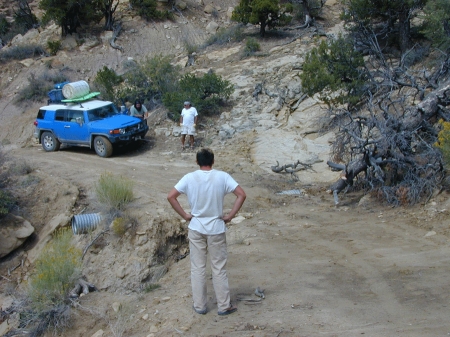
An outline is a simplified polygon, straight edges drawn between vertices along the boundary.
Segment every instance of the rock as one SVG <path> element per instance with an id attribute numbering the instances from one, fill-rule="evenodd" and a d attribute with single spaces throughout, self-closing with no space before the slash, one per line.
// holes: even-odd
<path id="1" fill-rule="evenodd" d="M 208 4 L 208 6 L 207 4 L 204 8 L 204 12 L 208 14 L 210 14 L 214 11 L 214 7 Z"/>
<path id="2" fill-rule="evenodd" d="M 28 68 L 29 67 L 31 66 L 36 62 L 32 59 L 25 59 L 18 62 Z"/>
<path id="3" fill-rule="evenodd" d="M 78 45 L 76 37 L 76 35 L 67 35 L 61 42 L 61 49 L 65 50 L 70 51 L 76 48 Z"/>
<path id="4" fill-rule="evenodd" d="M 231 224 L 238 224 L 245 220 L 246 218 L 243 216 L 238 216 L 236 217 L 231 220 Z"/>
<path id="5" fill-rule="evenodd" d="M 143 320 L 148 320 L 149 318 L 149 314 L 148 313 L 143 316 L 142 317 Z"/>
<path id="6" fill-rule="evenodd" d="M 210 21 L 206 27 L 206 31 L 211 34 L 215 34 L 219 26 L 216 22 L 212 21 L 211 22 Z"/>
<path id="7" fill-rule="evenodd" d="M 150 328 L 150 332 L 153 333 L 155 333 L 159 331 L 159 329 L 154 325 L 153 324 Z"/>
<path id="8" fill-rule="evenodd" d="M 160 299 L 164 302 L 166 302 L 170 301 L 171 297 L 167 297 L 169 296 L 165 297 L 164 297 Z"/>
<path id="9" fill-rule="evenodd" d="M 428 237 L 433 236 L 437 234 L 435 231 L 430 231 L 423 237 Z"/>
<path id="10" fill-rule="evenodd" d="M 181 0 L 176 0 L 175 5 L 179 10 L 183 10 L 187 8 L 187 6 L 186 2 L 185 2 Z"/>
<path id="11" fill-rule="evenodd" d="M 182 128 L 178 126 L 177 126 L 173 128 L 172 133 L 173 136 L 178 137 L 181 135 Z"/>
<path id="12" fill-rule="evenodd" d="M 84 42 L 79 48 L 80 51 L 85 51 L 91 49 L 100 44 L 100 41 L 94 38 L 93 39 L 89 39 Z"/>
<path id="13" fill-rule="evenodd" d="M 65 214 L 59 214 L 51 219 L 50 222 L 45 225 L 40 231 L 39 235 L 41 239 L 39 241 L 32 249 L 28 251 L 28 260 L 32 263 L 35 261 L 48 242 L 52 239 L 52 235 L 54 231 L 58 228 L 62 227 L 69 223 L 70 217 Z"/>
<path id="14" fill-rule="evenodd" d="M 101 329 L 99 330 L 90 337 L 102 337 L 104 333 L 105 332 Z"/>
<path id="15" fill-rule="evenodd" d="M 362 197 L 358 203 L 358 206 L 364 208 L 370 207 L 373 201 L 373 199 L 370 194 L 367 194 Z M 336 176 L 336 180 L 339 179 L 339 176 Z"/>
<path id="16" fill-rule="evenodd" d="M 26 220 L 20 216 L 16 216 L 12 214 L 8 214 L 1 220 L 2 224 L 0 227 L 0 257 L 6 256 L 11 252 L 23 244 L 23 243 L 35 230 L 33 226 Z"/>
<path id="17" fill-rule="evenodd" d="M 121 279 L 123 279 L 126 275 L 126 270 L 124 266 L 120 266 L 120 267 L 116 269 L 116 276 Z"/>
<path id="18" fill-rule="evenodd" d="M 226 14 L 228 19 L 231 19 L 234 9 L 234 7 L 228 7 L 227 12 Z"/>
<path id="19" fill-rule="evenodd" d="M 114 302 L 112 305 L 112 307 L 114 311 L 114 312 L 118 312 L 120 310 L 121 304 L 118 302 Z"/>
<path id="20" fill-rule="evenodd" d="M 141 246 L 148 242 L 148 238 L 147 235 L 139 235 L 136 243 L 137 246 Z"/>
<path id="21" fill-rule="evenodd" d="M 101 40 L 104 45 L 109 45 L 110 41 L 111 40 L 113 36 L 113 32 L 111 31 L 106 31 L 102 33 L 100 37 Z"/>

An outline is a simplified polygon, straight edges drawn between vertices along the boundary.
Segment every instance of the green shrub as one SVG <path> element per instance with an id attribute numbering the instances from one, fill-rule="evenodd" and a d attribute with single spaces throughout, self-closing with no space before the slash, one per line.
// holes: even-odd
<path id="1" fill-rule="evenodd" d="M 51 83 L 52 86 L 57 83 L 60 83 L 68 81 L 70 82 L 68 78 L 64 75 L 59 72 L 45 72 L 42 76 L 43 79 L 48 82 Z"/>
<path id="2" fill-rule="evenodd" d="M 10 168 L 11 173 L 15 175 L 25 175 L 30 174 L 34 170 L 32 166 L 29 163 L 25 161 L 18 161 L 13 163 Z"/>
<path id="3" fill-rule="evenodd" d="M 116 92 L 115 88 L 123 82 L 123 78 L 120 76 L 113 70 L 103 65 L 103 68 L 97 72 L 97 74 L 94 80 L 94 83 L 102 94 L 103 98 L 110 101 L 114 101 L 116 97 Z"/>
<path id="4" fill-rule="evenodd" d="M 81 275 L 81 260 L 82 252 L 74 246 L 71 242 L 73 235 L 70 229 L 61 229 L 55 233 L 53 239 L 45 248 L 37 260 L 35 266 L 35 270 L 29 281 L 29 287 L 28 294 L 31 301 L 31 308 L 38 313 L 49 310 L 60 305 L 67 304 L 68 294 L 75 282 Z"/>
<path id="5" fill-rule="evenodd" d="M 7 191 L 2 189 L 0 189 L 0 218 L 4 216 L 10 212 L 14 206 L 15 204 L 15 200 L 13 196 Z"/>
<path id="6" fill-rule="evenodd" d="M 289 3 L 285 5 L 286 11 L 287 12 L 293 13 L 293 15 L 294 19 L 303 23 L 305 18 L 304 7 L 301 2 L 294 2 L 293 4 Z M 306 0 L 308 3 L 309 10 L 309 14 L 312 18 L 316 18 L 321 15 L 320 14 L 321 9 L 323 5 L 320 0 Z"/>
<path id="7" fill-rule="evenodd" d="M 191 43 L 187 41 L 184 42 L 186 43 L 184 43 L 187 54 L 189 55 L 193 54 L 193 53 L 198 51 L 198 46 Z"/>
<path id="8" fill-rule="evenodd" d="M 246 42 L 246 45 L 244 49 L 244 56 L 247 57 L 252 55 L 256 52 L 260 50 L 260 44 L 253 38 L 248 38 Z"/>
<path id="9" fill-rule="evenodd" d="M 21 104 L 25 104 L 29 101 L 41 101 L 47 97 L 49 91 L 53 89 L 54 84 L 63 82 L 67 80 L 67 78 L 60 74 L 45 73 L 37 77 L 34 73 L 31 73 L 28 79 L 29 83 L 18 92 L 16 99 L 16 103 Z"/>
<path id="10" fill-rule="evenodd" d="M 438 148 L 441 152 L 443 156 L 444 161 L 447 167 L 450 166 L 450 122 L 446 122 L 440 119 L 439 123 L 442 129 L 439 131 L 438 135 L 438 139 L 434 146 Z"/>
<path id="11" fill-rule="evenodd" d="M 120 237 L 124 235 L 127 230 L 127 226 L 126 221 L 123 217 L 119 217 L 114 219 L 111 225 L 111 228 L 114 234 Z"/>
<path id="12" fill-rule="evenodd" d="M 12 25 L 8 22 L 3 14 L 1 14 L 0 17 L 0 36 L 2 36 L 6 34 L 10 28 L 11 26 Z"/>
<path id="13" fill-rule="evenodd" d="M 204 116 L 209 116 L 218 114 L 220 105 L 223 101 L 229 98 L 233 92 L 234 88 L 230 81 L 224 80 L 218 75 L 214 74 L 211 70 L 200 78 L 192 74 L 187 74 L 183 76 L 179 82 L 179 89 L 171 92 L 166 93 L 163 97 L 163 104 L 169 109 L 171 118 L 176 121 L 179 120 L 181 108 L 183 105 L 183 101 L 189 100 L 196 109 Z"/>
<path id="14" fill-rule="evenodd" d="M 126 83 L 126 87 L 121 89 L 118 94 L 122 98 L 129 101 L 133 101 L 137 98 L 149 101 L 161 101 L 162 96 L 167 92 L 177 90 L 178 81 L 180 76 L 180 67 L 171 65 L 169 56 L 158 55 L 151 58 L 146 58 L 142 63 L 138 64 L 130 65 L 128 70 L 124 75 Z"/>
<path id="15" fill-rule="evenodd" d="M 427 38 L 431 41 L 433 45 L 439 48 L 447 51 L 450 47 L 450 35 L 448 29 L 450 22 L 450 5 L 449 1 L 445 0 L 435 0 L 426 2 L 426 4 L 423 9 L 423 16 L 424 21 L 423 28 L 423 32 Z"/>
<path id="16" fill-rule="evenodd" d="M 126 177 L 119 176 L 115 176 L 110 173 L 105 173 L 101 175 L 99 180 L 95 187 L 96 193 L 99 201 L 107 205 L 110 209 L 119 210 L 123 210 L 128 203 L 132 201 L 134 197 L 133 192 L 133 187 L 134 183 Z"/>
<path id="17" fill-rule="evenodd" d="M 59 50 L 60 50 L 62 42 L 58 40 L 56 41 L 49 41 L 51 40 L 47 41 L 47 46 L 50 51 L 51 56 L 52 55 L 56 55 Z"/>
<path id="18" fill-rule="evenodd" d="M 166 10 L 164 11 L 157 10 L 158 4 L 157 0 L 130 0 L 130 4 L 136 9 L 138 14 L 142 17 L 147 20 L 164 20 L 173 18 L 173 13 Z"/>
<path id="19" fill-rule="evenodd" d="M 364 65 L 363 56 L 355 50 L 351 42 L 340 36 L 337 39 L 322 41 L 318 47 L 311 50 L 306 56 L 303 66 L 303 72 L 300 76 L 302 83 L 302 87 L 309 96 L 320 93 L 320 97 L 326 104 L 341 104 L 345 103 L 354 104 L 359 101 L 363 93 L 367 76 L 367 71 Z"/>
<path id="20" fill-rule="evenodd" d="M 66 327 L 70 326 L 71 316 L 69 292 L 74 285 L 76 280 L 81 277 L 81 260 L 82 252 L 73 246 L 70 241 L 73 236 L 70 229 L 61 229 L 55 232 L 53 239 L 44 249 L 36 261 L 34 272 L 28 282 L 28 288 L 26 298 L 17 309 L 20 319 L 20 327 L 26 330 L 30 336 L 41 336 L 47 331 L 51 329 L 55 335 L 60 333 Z"/>
<path id="21" fill-rule="evenodd" d="M 145 292 L 148 293 L 153 291 L 161 287 L 161 285 L 156 283 L 149 283 L 144 289 Z"/>
<path id="22" fill-rule="evenodd" d="M 12 60 L 22 60 L 28 58 L 45 55 L 45 50 L 41 46 L 37 45 L 25 45 L 23 46 L 16 46 L 5 49 L 7 50 L 2 49 L 0 53 L 0 62 L 6 62 Z"/>
<path id="23" fill-rule="evenodd" d="M 40 101 L 47 96 L 48 92 L 52 89 L 52 85 L 45 80 L 42 76 L 38 77 L 33 73 L 31 73 L 28 79 L 29 82 L 28 85 L 21 89 L 18 93 L 16 98 L 16 102 L 22 104 L 26 103 L 28 101 Z"/>
<path id="24" fill-rule="evenodd" d="M 227 28 L 222 28 L 224 27 L 219 28 L 215 34 L 206 40 L 204 47 L 215 44 L 221 45 L 226 44 L 232 42 L 241 42 L 244 38 L 244 37 L 241 26 L 237 25 L 238 26 L 234 26 Z"/>

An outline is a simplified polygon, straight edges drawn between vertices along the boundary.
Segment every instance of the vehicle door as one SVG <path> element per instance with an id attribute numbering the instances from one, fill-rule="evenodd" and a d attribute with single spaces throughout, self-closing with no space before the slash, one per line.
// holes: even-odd
<path id="1" fill-rule="evenodd" d="M 84 112 L 77 110 L 64 110 L 64 141 L 68 143 L 75 143 L 79 144 L 84 143 L 89 143 L 89 134 L 87 125 L 85 122 Z"/>
<path id="2" fill-rule="evenodd" d="M 53 132 L 58 139 L 63 143 L 66 136 L 66 128 L 67 124 L 66 117 L 66 110 L 64 109 L 59 109 L 55 111 L 55 114 L 54 121 L 50 124 Z"/>

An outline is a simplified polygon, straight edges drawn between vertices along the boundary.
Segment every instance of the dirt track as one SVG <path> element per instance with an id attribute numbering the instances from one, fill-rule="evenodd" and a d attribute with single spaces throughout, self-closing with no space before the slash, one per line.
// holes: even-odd
<path id="1" fill-rule="evenodd" d="M 118 301 L 130 305 L 134 317 L 123 336 L 180 336 L 266 336 L 440 336 L 450 333 L 449 312 L 449 256 L 447 196 L 442 194 L 428 204 L 410 209 L 382 207 L 370 199 L 365 207 L 357 205 L 361 195 L 348 194 L 339 208 L 332 207 L 332 198 L 317 186 L 308 190 L 308 194 L 303 196 L 275 195 L 276 191 L 302 188 L 284 177 L 261 172 L 247 162 L 235 162 L 233 148 L 213 148 L 217 156 L 215 168 L 230 171 L 249 196 L 241 212 L 247 219 L 230 227 L 227 237 L 229 245 L 229 274 L 232 297 L 239 309 L 237 313 L 227 317 L 217 317 L 212 286 L 209 282 L 209 313 L 204 316 L 195 314 L 191 307 L 188 257 L 173 265 L 166 276 L 159 281 L 162 287 L 150 293 L 113 293 L 106 291 L 90 294 L 80 300 L 83 306 L 111 312 L 111 302 Z M 131 177 L 136 182 L 135 193 L 137 200 L 131 206 L 136 217 L 142 220 L 139 230 L 145 230 L 147 218 L 160 216 L 177 217 L 166 201 L 167 192 L 183 174 L 195 168 L 193 152 L 179 153 L 178 138 L 149 139 L 144 146 L 129 153 L 122 153 L 108 159 L 102 159 L 88 149 L 67 148 L 55 153 L 46 153 L 38 146 L 15 150 L 14 155 L 24 158 L 43 176 L 56 176 L 74 183 L 85 191 L 87 210 L 96 210 L 91 186 L 104 171 Z M 90 336 L 102 328 L 109 335 L 108 324 L 92 315 L 83 314 L 75 319 L 75 327 L 64 336 Z M 258 299 L 253 293 L 257 285 L 265 290 L 266 298 L 260 302 L 236 301 L 240 298 Z M 39 193 L 42 197 L 51 192 L 43 188 Z M 227 206 L 231 205 L 232 198 L 227 198 Z M 147 321 L 141 318 L 148 312 Z M 55 204 L 54 213 L 60 205 Z"/>

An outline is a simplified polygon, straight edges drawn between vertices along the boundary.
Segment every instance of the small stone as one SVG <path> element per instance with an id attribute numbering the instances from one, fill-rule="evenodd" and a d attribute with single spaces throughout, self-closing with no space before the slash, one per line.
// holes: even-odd
<path id="1" fill-rule="evenodd" d="M 149 316 L 149 314 L 145 314 L 142 318 L 144 320 L 148 320 Z"/>
<path id="2" fill-rule="evenodd" d="M 429 231 L 425 236 L 425 237 L 429 237 L 438 234 L 434 231 Z"/>
<path id="3" fill-rule="evenodd" d="M 166 302 L 170 301 L 171 297 L 163 297 L 161 300 L 164 302 Z"/>
<path id="4" fill-rule="evenodd" d="M 99 330 L 90 337 L 102 337 L 104 333 L 105 332 L 101 329 Z"/>
<path id="5" fill-rule="evenodd" d="M 112 307 L 114 311 L 114 312 L 118 312 L 120 310 L 121 304 L 118 302 L 114 302 L 112 305 Z"/>
<path id="6" fill-rule="evenodd" d="M 153 324 L 150 328 L 150 332 L 153 333 L 155 333 L 159 331 L 159 329 L 154 325 Z"/>

